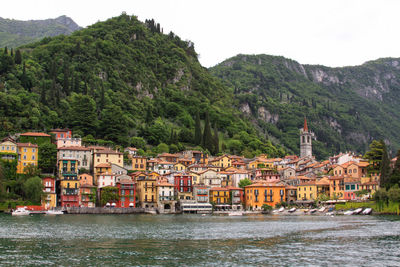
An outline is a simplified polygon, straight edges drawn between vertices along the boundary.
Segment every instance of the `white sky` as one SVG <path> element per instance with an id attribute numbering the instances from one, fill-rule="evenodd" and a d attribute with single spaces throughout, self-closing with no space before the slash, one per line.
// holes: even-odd
<path id="1" fill-rule="evenodd" d="M 188 0 L 81 0 L 11 0 L 1 4 L 0 17 L 24 20 L 54 18 L 64 14 L 71 17 L 75 22 L 84 27 L 111 17 L 120 15 L 123 11 L 130 15 L 134 14 L 142 20 L 153 18 L 160 23 L 166 34 L 171 30 L 185 40 L 193 41 L 201 62 L 204 66 L 209 67 L 238 54 L 260 54 L 281 55 L 298 61 L 304 64 L 320 64 L 328 66 L 336 66 L 359 65 L 366 61 L 384 57 L 400 57 L 400 1 L 380 0 L 375 1 L 365 0 L 356 1 L 350 0 L 244 0 L 200 0 L 196 1 Z"/>

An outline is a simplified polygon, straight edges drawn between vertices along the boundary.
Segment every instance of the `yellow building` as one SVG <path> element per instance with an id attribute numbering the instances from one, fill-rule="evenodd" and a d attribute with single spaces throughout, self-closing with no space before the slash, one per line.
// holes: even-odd
<path id="1" fill-rule="evenodd" d="M 194 186 L 195 185 L 200 184 L 200 174 L 196 172 L 191 171 L 186 173 L 188 173 L 188 174 L 192 176 L 192 181 Z"/>
<path id="2" fill-rule="evenodd" d="M 151 178 L 147 176 L 143 175 L 142 175 L 138 177 L 137 176 L 136 184 L 137 188 L 136 190 L 139 201 L 138 206 L 144 208 L 156 208 L 157 206 L 158 193 L 157 190 L 157 182 L 155 178 Z"/>
<path id="3" fill-rule="evenodd" d="M 228 188 L 218 187 L 214 187 L 210 189 L 209 198 L 211 203 L 212 202 L 218 205 L 219 204 L 230 204 L 230 195 L 229 190 Z"/>
<path id="4" fill-rule="evenodd" d="M 145 171 L 147 166 L 147 159 L 146 157 L 138 156 L 133 156 L 132 158 L 131 156 L 132 162 L 132 170 L 135 171 Z"/>
<path id="5" fill-rule="evenodd" d="M 59 174 L 61 191 L 60 194 L 60 206 L 65 207 L 79 207 L 79 194 L 80 182 L 77 176 L 78 161 L 73 159 L 60 159 L 59 162 Z"/>
<path id="6" fill-rule="evenodd" d="M 329 190 L 330 192 L 330 198 L 333 199 L 344 199 L 344 178 L 343 176 L 339 177 L 338 176 L 334 176 L 329 178 L 329 182 L 330 186 Z"/>
<path id="7" fill-rule="evenodd" d="M 266 204 L 273 207 L 277 204 L 282 202 L 286 200 L 285 191 L 285 186 L 281 184 L 277 183 L 257 183 L 245 187 L 245 203 L 246 209 L 259 210 L 261 209 L 262 205 Z"/>
<path id="8" fill-rule="evenodd" d="M 273 170 L 274 168 L 274 163 L 272 161 L 268 161 L 263 159 L 257 159 L 248 163 L 248 169 L 252 169 L 263 168 L 270 170 Z"/>
<path id="9" fill-rule="evenodd" d="M 112 168 L 110 163 L 103 163 L 96 165 L 94 168 L 94 183 L 97 184 L 98 184 L 98 181 L 99 175 L 104 174 L 112 174 Z"/>
<path id="10" fill-rule="evenodd" d="M 318 198 L 323 195 L 327 196 L 325 197 L 330 197 L 330 183 L 328 178 L 327 177 L 323 177 L 323 178 L 315 182 L 315 183 L 317 187 L 317 198 Z"/>
<path id="11" fill-rule="evenodd" d="M 186 171 L 186 166 L 183 164 L 179 162 L 179 163 L 174 164 L 174 170 L 177 171 Z"/>
<path id="12" fill-rule="evenodd" d="M 42 179 L 43 187 L 43 193 L 44 193 L 41 200 L 42 207 L 46 210 L 50 209 L 55 208 L 57 204 L 56 201 L 56 191 L 55 189 L 56 179 L 52 177 L 46 177 Z"/>
<path id="13" fill-rule="evenodd" d="M 311 182 L 300 183 L 297 187 L 297 199 L 300 200 L 316 200 L 318 196 L 317 195 L 317 187 L 315 181 L 311 181 Z"/>
<path id="14" fill-rule="evenodd" d="M 222 155 L 224 156 L 221 156 L 209 161 L 210 164 L 215 166 L 218 167 L 223 168 L 227 168 L 231 166 L 232 161 L 230 157 L 226 155 Z"/>
<path id="15" fill-rule="evenodd" d="M 114 164 L 119 166 L 122 167 L 124 166 L 123 159 L 123 153 L 120 153 L 120 152 L 108 149 L 103 149 L 105 150 L 99 150 L 95 152 L 94 153 L 94 165 L 95 167 L 100 164 L 107 163 Z"/>
<path id="16" fill-rule="evenodd" d="M 19 174 L 23 174 L 24 172 L 25 167 L 29 165 L 38 166 L 38 146 L 34 144 L 28 143 L 17 143 L 18 153 L 18 158 L 17 173 Z"/>
<path id="17" fill-rule="evenodd" d="M 17 143 L 16 143 L 11 140 L 7 138 L 0 143 L 0 151 L 1 155 L 0 158 L 4 160 L 8 160 L 13 161 L 11 160 L 16 160 L 18 156 L 18 150 Z"/>

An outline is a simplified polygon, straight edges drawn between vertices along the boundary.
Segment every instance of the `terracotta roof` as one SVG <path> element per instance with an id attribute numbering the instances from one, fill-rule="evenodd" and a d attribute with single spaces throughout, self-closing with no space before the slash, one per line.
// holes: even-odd
<path id="1" fill-rule="evenodd" d="M 99 168 L 97 167 L 102 168 L 111 168 L 111 164 L 109 163 L 101 163 L 97 165 L 96 164 L 95 168 Z"/>
<path id="2" fill-rule="evenodd" d="M 367 162 L 360 162 L 356 164 L 360 167 L 365 167 L 369 166 L 369 163 Z"/>
<path id="3" fill-rule="evenodd" d="M 225 187 L 229 190 L 239 190 L 243 191 L 245 189 L 238 187 L 231 186 L 227 186 Z"/>
<path id="4" fill-rule="evenodd" d="M 135 184 L 135 182 L 129 179 L 122 179 L 120 180 L 116 183 L 125 184 Z"/>
<path id="5" fill-rule="evenodd" d="M 86 147 L 78 146 L 71 146 L 67 147 L 61 147 L 57 149 L 60 150 L 69 150 L 84 151 L 90 151 L 90 149 Z"/>
<path id="6" fill-rule="evenodd" d="M 245 186 L 245 188 L 252 187 L 286 187 L 283 184 L 279 183 L 256 183 L 251 185 Z"/>
<path id="7" fill-rule="evenodd" d="M 17 143 L 17 146 L 20 147 L 33 147 L 37 148 L 38 146 L 38 145 L 30 143 Z"/>
<path id="8" fill-rule="evenodd" d="M 309 185 L 312 186 L 310 185 L 315 186 L 316 184 L 316 182 L 314 181 L 307 181 L 309 182 L 304 182 L 299 184 L 298 186 L 307 186 Z"/>
<path id="9" fill-rule="evenodd" d="M 341 166 L 341 167 L 346 168 L 350 165 L 352 164 L 356 164 L 356 162 L 352 161 L 348 161 L 350 162 L 343 163 Z"/>
<path id="10" fill-rule="evenodd" d="M 137 151 L 137 148 L 131 147 L 127 147 L 126 149 L 134 151 Z"/>
<path id="11" fill-rule="evenodd" d="M 325 185 L 329 185 L 329 181 L 328 178 L 325 177 L 323 178 L 318 181 L 316 181 L 316 185 L 320 185 L 321 186 Z"/>
<path id="12" fill-rule="evenodd" d="M 210 191 L 228 191 L 229 189 L 228 188 L 218 187 L 212 187 L 211 189 L 210 187 Z"/>
<path id="13" fill-rule="evenodd" d="M 52 136 L 45 133 L 35 132 L 27 132 L 25 133 L 20 134 L 20 136 L 30 136 L 45 137 L 50 137 Z"/>
<path id="14" fill-rule="evenodd" d="M 341 180 L 345 178 L 342 176 L 333 176 L 328 178 L 330 180 Z"/>

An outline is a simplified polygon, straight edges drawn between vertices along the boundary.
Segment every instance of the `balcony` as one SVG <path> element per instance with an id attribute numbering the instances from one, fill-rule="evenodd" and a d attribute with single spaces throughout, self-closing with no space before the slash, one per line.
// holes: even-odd
<path id="1" fill-rule="evenodd" d="M 62 194 L 65 195 L 78 195 L 78 189 L 74 189 L 66 188 L 62 190 Z"/>
<path id="2" fill-rule="evenodd" d="M 235 192 L 234 194 L 233 192 L 233 197 L 240 197 L 240 193 L 239 192 Z"/>

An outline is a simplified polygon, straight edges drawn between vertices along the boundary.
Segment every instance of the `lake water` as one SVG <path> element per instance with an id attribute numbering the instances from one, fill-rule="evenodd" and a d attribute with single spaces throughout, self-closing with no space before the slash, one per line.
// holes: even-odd
<path id="1" fill-rule="evenodd" d="M 77 215 L 47 216 L 42 215 L 15 217 L 5 214 L 0 214 L 0 264 L 24 266 L 31 265 L 84 266 L 136 266 L 151 265 L 166 266 L 242 266 L 246 265 L 313 266 L 400 266 L 400 218 L 393 216 L 285 216 L 281 215 L 231 217 L 225 216 L 175 215 Z"/>

